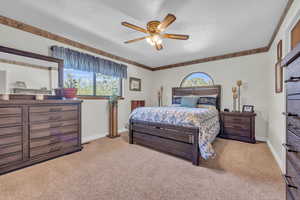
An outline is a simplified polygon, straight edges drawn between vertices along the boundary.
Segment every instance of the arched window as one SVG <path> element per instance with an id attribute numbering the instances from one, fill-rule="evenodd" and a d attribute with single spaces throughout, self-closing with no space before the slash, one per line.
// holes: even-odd
<path id="1" fill-rule="evenodd" d="M 213 79 L 207 74 L 202 72 L 195 72 L 186 76 L 182 81 L 180 87 L 190 87 L 201 86 L 205 86 L 214 85 Z"/>

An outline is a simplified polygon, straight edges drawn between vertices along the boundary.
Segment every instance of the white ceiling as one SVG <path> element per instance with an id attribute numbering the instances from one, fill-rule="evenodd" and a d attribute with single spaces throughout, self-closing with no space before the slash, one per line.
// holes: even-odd
<path id="1" fill-rule="evenodd" d="M 56 0 L 7 0 L 1 3 L 0 15 L 6 16 L 89 45 L 119 56 L 127 58 L 148 66 L 158 66 L 170 64 L 245 50 L 267 46 L 273 32 L 288 0 L 169 0 Z M 163 39 L 164 50 L 158 52 L 144 40 L 130 44 L 123 44 L 124 41 L 143 36 L 145 34 L 120 26 L 123 20 L 144 27 L 149 20 L 162 20 L 168 12 L 176 15 L 177 20 L 167 29 L 167 33 L 190 34 L 190 39 L 186 41 Z"/>

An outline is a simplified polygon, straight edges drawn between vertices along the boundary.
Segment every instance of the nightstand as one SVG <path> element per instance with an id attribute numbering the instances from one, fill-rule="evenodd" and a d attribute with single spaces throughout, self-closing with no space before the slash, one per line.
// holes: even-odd
<path id="1" fill-rule="evenodd" d="M 137 108 L 140 107 L 144 107 L 145 105 L 145 100 L 132 100 L 131 103 L 131 111 L 132 111 Z"/>
<path id="2" fill-rule="evenodd" d="M 255 118 L 256 114 L 255 113 L 245 112 L 222 112 L 220 113 L 221 121 L 221 131 L 219 135 L 219 137 L 224 138 L 237 140 L 245 142 L 254 143 L 256 142 L 255 137 Z"/>

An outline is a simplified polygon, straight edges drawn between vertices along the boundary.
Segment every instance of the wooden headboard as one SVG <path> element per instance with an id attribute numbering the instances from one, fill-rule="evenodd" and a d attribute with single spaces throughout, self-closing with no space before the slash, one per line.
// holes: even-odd
<path id="1" fill-rule="evenodd" d="M 221 106 L 221 85 L 212 85 L 214 86 L 210 86 L 192 87 L 182 87 L 172 88 L 172 102 L 174 101 L 174 97 L 177 96 L 185 96 L 196 95 L 194 96 L 201 95 L 217 95 L 217 103 L 216 107 L 220 112 Z"/>

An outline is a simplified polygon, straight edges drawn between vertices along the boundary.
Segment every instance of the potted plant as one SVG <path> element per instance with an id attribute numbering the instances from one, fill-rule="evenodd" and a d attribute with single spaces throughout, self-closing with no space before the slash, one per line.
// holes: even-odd
<path id="1" fill-rule="evenodd" d="M 118 103 L 118 96 L 115 94 L 114 94 L 110 96 L 109 99 L 109 103 L 115 105 Z"/>
<path id="2" fill-rule="evenodd" d="M 70 73 L 69 75 L 68 73 L 67 78 L 65 81 L 65 87 L 63 89 L 63 94 L 65 98 L 75 98 L 77 94 L 77 90 L 78 84 L 77 79 L 76 81 Z"/>

